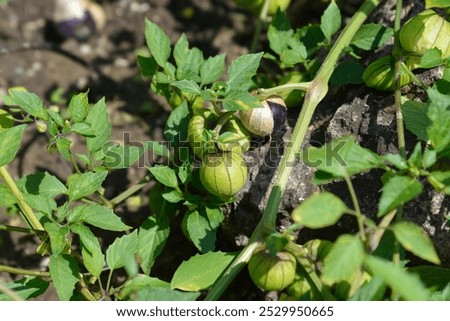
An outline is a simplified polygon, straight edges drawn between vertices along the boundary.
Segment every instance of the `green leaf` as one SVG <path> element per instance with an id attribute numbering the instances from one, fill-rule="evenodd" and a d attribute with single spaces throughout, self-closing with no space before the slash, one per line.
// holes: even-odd
<path id="1" fill-rule="evenodd" d="M 434 87 L 428 89 L 427 92 L 430 103 L 427 111 L 427 115 L 432 124 L 427 129 L 427 133 L 432 146 L 434 147 L 437 153 L 449 148 L 450 142 L 450 131 L 447 129 L 450 128 L 450 96 L 439 92 L 438 88 Z"/>
<path id="2" fill-rule="evenodd" d="M 79 235 L 80 239 L 81 247 L 81 251 L 84 265 L 89 272 L 94 276 L 98 278 L 103 270 L 105 259 L 105 257 L 102 252 L 100 244 L 97 238 L 90 230 L 90 229 L 83 225 L 78 224 L 70 227 L 72 232 Z"/>
<path id="3" fill-rule="evenodd" d="M 132 233 L 115 239 L 115 240 L 108 248 L 106 252 L 106 260 L 107 264 L 110 269 L 116 269 L 127 266 L 131 257 L 134 262 L 134 257 L 138 250 L 139 239 L 138 238 L 138 230 L 136 230 Z"/>
<path id="4" fill-rule="evenodd" d="M 292 214 L 292 219 L 299 224 L 311 228 L 322 228 L 328 226 L 334 225 L 346 211 L 347 207 L 341 199 L 334 195 L 328 192 L 322 192 L 324 193 L 317 194 L 310 197 L 294 210 Z"/>
<path id="5" fill-rule="evenodd" d="M 194 301 L 202 294 L 199 292 L 185 292 L 171 289 L 169 283 L 167 286 L 161 287 L 151 288 L 147 288 L 140 290 L 137 294 L 136 300 L 139 301 Z"/>
<path id="6" fill-rule="evenodd" d="M 370 23 L 362 26 L 358 30 L 352 40 L 350 44 L 364 50 L 373 50 L 380 47 L 385 44 L 388 40 L 392 38 L 394 34 L 394 30 L 379 24 Z"/>
<path id="7" fill-rule="evenodd" d="M 99 173 L 89 172 L 81 174 L 75 174 L 69 178 L 68 185 L 68 190 L 69 200 L 72 201 L 79 199 L 83 197 L 91 194 L 98 190 L 101 186 L 107 175 L 106 171 L 102 172 L 97 172 Z"/>
<path id="8" fill-rule="evenodd" d="M 388 261 L 372 256 L 367 256 L 364 263 L 374 275 L 381 278 L 395 291 L 405 300 L 416 301 L 424 301 L 428 299 L 429 295 L 428 291 L 421 282 L 418 276 L 407 272 L 406 270 Z"/>
<path id="9" fill-rule="evenodd" d="M 186 101 L 182 101 L 184 102 L 173 111 L 171 113 L 166 123 L 164 132 L 166 137 L 168 141 L 171 145 L 176 144 L 187 141 L 187 130 L 190 117 L 190 113 Z"/>
<path id="10" fill-rule="evenodd" d="M 52 198 L 48 198 L 47 196 L 43 195 L 23 194 L 25 195 L 23 195 L 27 204 L 32 208 L 39 212 L 40 212 L 47 215 L 47 216 L 51 216 L 54 210 L 55 212 L 57 208 L 57 206 L 56 201 Z"/>
<path id="11" fill-rule="evenodd" d="M 409 166 L 407 160 L 399 154 L 394 154 L 388 153 L 382 156 L 388 162 L 397 167 L 398 169 L 403 170 L 408 168 Z"/>
<path id="12" fill-rule="evenodd" d="M 338 238 L 331 249 L 329 254 L 325 258 L 322 276 L 322 280 L 325 284 L 330 285 L 334 284 L 334 283 L 350 279 L 360 268 L 364 260 L 365 255 L 364 251 L 364 247 L 360 239 L 355 236 L 344 234 Z"/>
<path id="13" fill-rule="evenodd" d="M 177 66 L 180 67 L 189 62 L 187 61 L 188 57 L 187 58 L 189 51 L 189 43 L 185 33 L 182 33 L 182 34 L 177 41 L 174 46 L 173 55 Z"/>
<path id="14" fill-rule="evenodd" d="M 49 263 L 49 270 L 53 284 L 56 290 L 58 296 L 60 300 L 64 301 L 68 301 L 72 297 L 75 286 L 78 281 L 79 268 L 75 259 L 68 255 L 51 255 Z"/>
<path id="15" fill-rule="evenodd" d="M 363 83 L 362 76 L 364 70 L 363 66 L 359 63 L 355 61 L 345 61 L 337 66 L 334 71 L 330 79 L 330 83 L 333 85 L 359 84 Z"/>
<path id="16" fill-rule="evenodd" d="M 169 219 L 167 213 L 164 211 L 160 211 L 154 216 L 150 216 L 144 221 L 139 229 L 138 238 L 139 236 L 139 241 L 138 254 L 140 258 L 140 265 L 145 274 L 149 274 L 155 260 L 159 255 L 164 247 L 170 232 Z"/>
<path id="17" fill-rule="evenodd" d="M 450 282 L 450 269 L 441 267 L 433 266 L 416 266 L 408 268 L 408 271 L 419 276 L 421 280 L 427 288 L 433 288 L 437 290 L 443 290 Z"/>
<path id="18" fill-rule="evenodd" d="M 13 291 L 13 292 L 24 300 L 35 298 L 43 294 L 47 289 L 50 283 L 38 277 L 25 277 L 16 281 L 7 283 L 5 284 L 7 288 Z M 0 301 L 8 301 L 11 299 L 4 293 L 0 293 Z"/>
<path id="19" fill-rule="evenodd" d="M 311 147 L 302 153 L 302 159 L 305 163 L 322 171 L 332 175 L 331 179 L 333 178 L 341 178 L 349 176 L 375 168 L 383 166 L 382 158 L 373 152 L 356 144 L 352 136 L 334 139 L 329 143 L 319 148 Z"/>
<path id="20" fill-rule="evenodd" d="M 149 141 L 145 142 L 142 142 L 143 146 L 144 146 L 145 150 L 151 151 L 155 154 L 163 157 L 168 158 L 170 157 L 170 153 L 168 148 L 167 147 L 167 146 L 160 142 L 154 141 Z"/>
<path id="21" fill-rule="evenodd" d="M 131 228 L 124 224 L 121 220 L 113 211 L 114 210 L 95 204 L 87 204 L 85 205 L 77 206 L 70 211 L 69 218 L 69 222 L 74 223 L 86 223 L 95 226 L 104 230 L 115 231 L 125 231 Z"/>
<path id="22" fill-rule="evenodd" d="M 127 281 L 120 293 L 121 298 L 130 296 L 134 292 L 136 296 L 133 300 L 142 301 L 192 301 L 198 298 L 201 292 L 184 292 L 176 290 L 172 290 L 169 283 L 158 279 L 142 275 L 140 275 L 135 278 Z"/>
<path id="23" fill-rule="evenodd" d="M 229 111 L 246 110 L 253 108 L 257 108 L 261 107 L 261 103 L 257 97 L 253 95 L 246 91 L 232 90 L 224 99 L 222 102 L 224 109 Z"/>
<path id="24" fill-rule="evenodd" d="M 49 116 L 46 109 L 43 105 L 43 103 L 37 95 L 33 93 L 30 93 L 21 89 L 13 89 L 15 88 L 9 90 L 9 96 L 3 96 L 2 99 L 6 105 L 16 105 L 32 116 L 45 120 L 49 120 Z"/>
<path id="25" fill-rule="evenodd" d="M 422 165 L 425 169 L 429 168 L 435 164 L 437 160 L 437 154 L 435 150 L 432 147 L 428 146 L 427 146 L 423 152 Z"/>
<path id="26" fill-rule="evenodd" d="M 72 97 L 68 107 L 71 117 L 72 121 L 77 122 L 83 121 L 84 120 L 88 113 L 89 105 L 88 99 L 87 92 L 85 93 L 80 93 Z"/>
<path id="27" fill-rule="evenodd" d="M 426 9 L 433 8 L 445 8 L 450 6 L 450 0 L 425 0 L 425 7 Z"/>
<path id="28" fill-rule="evenodd" d="M 215 81 L 219 80 L 224 72 L 225 68 L 225 54 L 221 54 L 216 56 L 208 58 L 202 65 L 200 69 L 201 86 L 212 83 Z"/>
<path id="29" fill-rule="evenodd" d="M 384 184 L 381 197 L 379 203 L 379 207 L 378 211 L 377 216 L 380 217 L 386 214 L 400 205 L 404 204 L 412 199 L 418 195 L 422 192 L 423 188 L 422 184 L 412 177 L 406 176 L 393 176 Z"/>
<path id="30" fill-rule="evenodd" d="M 282 12 L 278 11 L 273 18 L 270 25 L 268 29 L 267 35 L 269 42 L 270 47 L 273 51 L 279 55 L 281 55 L 284 49 L 288 47 L 288 43 L 293 36 L 294 32 L 291 27 L 290 23 L 286 15 Z"/>
<path id="31" fill-rule="evenodd" d="M 86 137 L 86 143 L 88 150 L 91 154 L 101 150 L 103 146 L 110 140 L 111 134 L 111 126 L 104 97 L 91 107 L 85 120 L 86 122 L 90 124 L 92 129 L 94 129 L 95 133 L 95 137 Z"/>
<path id="32" fill-rule="evenodd" d="M 442 64 L 443 60 L 441 55 L 441 51 L 437 48 L 433 48 L 425 51 L 423 55 L 420 60 L 420 67 L 423 68 L 433 68 Z"/>
<path id="33" fill-rule="evenodd" d="M 415 255 L 423 259 L 436 264 L 440 264 L 439 258 L 435 250 L 433 243 L 426 232 L 421 228 L 414 223 L 406 222 L 400 222 L 396 223 L 390 227 L 399 243 L 407 250 L 411 252 Z"/>
<path id="34" fill-rule="evenodd" d="M 431 120 L 427 117 L 428 105 L 424 103 L 414 101 L 408 100 L 402 104 L 402 110 L 405 124 L 407 129 L 417 136 L 417 138 L 424 141 L 428 141 L 427 127 L 431 124 Z"/>
<path id="35" fill-rule="evenodd" d="M 53 198 L 58 195 L 67 193 L 67 189 L 65 185 L 56 177 L 52 175 L 47 172 L 43 173 L 43 172 L 38 171 L 33 174 L 28 175 L 23 177 L 19 180 L 16 183 L 18 187 L 23 193 L 36 195 L 40 195 L 44 196 L 48 198 Z"/>
<path id="36" fill-rule="evenodd" d="M 56 139 L 56 146 L 58 150 L 63 157 L 65 159 L 69 161 L 71 160 L 71 153 L 70 149 L 72 142 L 71 140 L 63 137 Z"/>
<path id="37" fill-rule="evenodd" d="M 53 255 L 58 255 L 63 253 L 65 249 L 68 244 L 67 235 L 68 237 L 69 230 L 67 226 L 59 226 L 55 223 L 49 221 L 44 223 L 44 228 L 47 232 L 50 238 L 51 249 Z"/>
<path id="38" fill-rule="evenodd" d="M 145 19 L 145 36 L 147 45 L 152 55 L 158 64 L 160 66 L 164 68 L 170 56 L 171 50 L 169 37 L 165 33 L 158 25 L 154 23 L 147 19 Z"/>
<path id="39" fill-rule="evenodd" d="M 305 60 L 307 57 L 307 52 L 306 48 L 303 43 L 301 43 L 298 39 L 294 38 L 290 38 L 287 43 L 287 47 L 283 49 L 280 56 L 282 63 L 288 66 L 293 66 L 299 63 L 305 62 Z"/>
<path id="40" fill-rule="evenodd" d="M 151 78 L 155 75 L 158 69 L 158 65 L 154 57 L 147 57 L 138 55 L 137 57 L 137 61 L 140 69 L 140 71 L 143 76 Z"/>
<path id="41" fill-rule="evenodd" d="M 125 145 L 121 145 L 117 146 L 112 146 L 107 149 L 106 155 L 102 163 L 103 166 L 110 169 L 121 169 L 129 167 L 140 159 L 144 153 L 145 148 L 141 146 Z"/>
<path id="42" fill-rule="evenodd" d="M 14 120 L 11 114 L 6 111 L 2 109 L 0 109 L 0 131 L 4 130 L 5 129 L 10 128 L 14 126 Z"/>
<path id="43" fill-rule="evenodd" d="M 435 189 L 439 192 L 443 192 L 448 195 L 450 195 L 450 171 L 443 172 L 441 171 L 433 171 L 428 178 L 429 181 Z"/>
<path id="44" fill-rule="evenodd" d="M 169 167 L 169 166 L 158 165 L 156 166 L 150 167 L 148 168 L 151 173 L 157 181 L 166 186 L 173 188 L 178 188 L 178 181 L 177 176 L 175 170 Z"/>
<path id="45" fill-rule="evenodd" d="M 197 291 L 207 289 L 211 287 L 231 263 L 237 255 L 237 253 L 211 252 L 204 254 L 198 254 L 185 261 L 179 266 L 174 275 L 171 282 L 171 287 L 174 289 L 178 289 L 186 291 Z"/>
<path id="46" fill-rule="evenodd" d="M 27 126 L 25 125 L 20 125 L 0 131 L 0 166 L 6 165 L 12 161 L 15 157 L 20 147 L 21 142 L 24 131 Z"/>
<path id="47" fill-rule="evenodd" d="M 171 203 L 176 203 L 180 202 L 184 200 L 184 196 L 182 192 L 179 190 L 175 189 L 171 190 L 171 191 L 163 193 L 162 196 L 165 200 Z"/>
<path id="48" fill-rule="evenodd" d="M 251 78 L 255 75 L 259 66 L 263 53 L 248 54 L 240 56 L 233 61 L 232 62 L 228 70 L 228 79 L 227 83 L 231 89 L 242 90 L 246 90 L 251 82 Z"/>
<path id="49" fill-rule="evenodd" d="M 216 231 L 211 226 L 208 219 L 197 211 L 193 211 L 187 214 L 186 227 L 189 237 L 193 243 L 201 253 L 205 253 L 214 250 L 215 246 L 216 238 Z"/>
<path id="50" fill-rule="evenodd" d="M 199 95 L 197 96 L 201 95 L 201 90 L 198 84 L 192 80 L 183 79 L 183 80 L 176 81 L 171 84 L 172 86 L 176 87 L 182 91 L 183 92 L 190 94 Z"/>
<path id="51" fill-rule="evenodd" d="M 71 126 L 70 131 L 81 135 L 87 137 L 94 137 L 96 133 L 96 130 L 92 128 L 90 124 L 85 122 L 80 122 L 82 121 L 75 123 Z"/>
<path id="52" fill-rule="evenodd" d="M 13 194 L 10 191 L 8 187 L 2 184 L 0 184 L 0 207 L 9 207 L 13 205 L 17 202 L 17 200 Z"/>
<path id="53" fill-rule="evenodd" d="M 332 36 L 338 31 L 341 25 L 341 14 L 339 8 L 336 4 L 334 0 L 332 0 L 322 15 L 321 20 L 320 26 L 322 31 L 326 38 L 330 41 Z"/>
<path id="54" fill-rule="evenodd" d="M 382 278 L 378 277 L 379 276 L 374 276 L 370 281 L 362 285 L 348 301 L 383 301 L 386 290 L 386 285 Z"/>

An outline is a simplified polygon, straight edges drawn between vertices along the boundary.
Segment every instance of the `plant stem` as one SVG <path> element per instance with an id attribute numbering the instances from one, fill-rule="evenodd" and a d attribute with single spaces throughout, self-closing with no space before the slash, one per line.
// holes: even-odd
<path id="1" fill-rule="evenodd" d="M 110 289 L 110 285 L 112 277 L 114 270 L 112 269 L 110 269 L 107 281 L 106 287 L 106 291 L 108 291 L 109 293 Z"/>
<path id="2" fill-rule="evenodd" d="M 370 238 L 370 251 L 373 251 L 372 252 L 377 248 L 382 237 L 387 228 L 390 224 L 394 218 L 397 212 L 396 208 L 394 210 L 384 216 L 380 223 L 379 223 L 377 228 Z"/>
<path id="3" fill-rule="evenodd" d="M 401 48 L 399 41 L 399 36 L 402 4 L 402 0 L 397 0 L 396 5 L 396 12 L 394 26 L 394 40 L 393 55 L 395 62 L 394 66 L 395 82 L 394 81 L 395 97 L 396 119 L 397 128 L 398 146 L 400 155 L 405 158 L 406 157 L 405 140 L 403 117 L 401 107 L 400 76 L 401 61 L 402 57 Z"/>
<path id="4" fill-rule="evenodd" d="M 380 2 L 380 0 L 366 0 L 360 8 L 354 15 L 348 23 L 334 44 L 325 60 L 314 79 L 311 83 L 305 97 L 302 109 L 298 120 L 292 134 L 293 142 L 287 149 L 281 160 L 280 167 L 267 204 L 266 209 L 261 220 L 253 233 L 248 245 L 244 248 L 239 256 L 235 259 L 222 276 L 213 287 L 205 300 L 217 300 L 248 260 L 256 246 L 262 242 L 267 231 L 274 231 L 276 226 L 275 222 L 282 196 L 294 163 L 296 153 L 301 147 L 313 114 L 318 104 L 325 96 L 328 90 L 328 81 L 341 54 L 344 48 L 348 45 L 367 17 L 375 8 Z"/>
<path id="5" fill-rule="evenodd" d="M 140 190 L 149 183 L 150 179 L 147 175 L 143 180 L 136 184 L 135 184 L 120 194 L 113 198 L 110 202 L 113 206 L 115 206 L 119 204 L 135 193 Z"/>
<path id="6" fill-rule="evenodd" d="M 280 202 L 295 160 L 295 155 L 300 149 L 313 114 L 320 101 L 324 98 L 328 90 L 328 81 L 343 50 L 350 42 L 369 14 L 379 4 L 380 0 L 366 0 L 360 8 L 354 15 L 344 29 L 334 44 L 325 60 L 314 79 L 310 84 L 310 87 L 306 94 L 300 115 L 292 134 L 292 144 L 288 146 L 283 157 L 282 157 L 278 173 L 270 195 L 266 209 L 262 219 L 264 225 L 268 227 L 275 227 L 276 218 Z"/>
<path id="7" fill-rule="evenodd" d="M 281 85 L 275 87 L 269 88 L 264 88 L 258 89 L 258 95 L 262 98 L 264 98 L 274 94 L 277 94 L 281 92 L 291 90 L 295 90 L 308 91 L 311 86 L 311 82 L 303 82 L 299 83 L 292 83 Z"/>
<path id="8" fill-rule="evenodd" d="M 250 50 L 250 52 L 255 52 L 261 33 L 263 26 L 265 23 L 267 19 L 267 15 L 271 0 L 265 0 L 260 12 L 259 16 L 255 30 L 252 40 Z"/>
<path id="9" fill-rule="evenodd" d="M 17 232 L 29 234 L 36 234 L 45 235 L 45 232 L 40 230 L 35 230 L 30 228 L 26 228 L 22 227 L 14 226 L 0 224 L 0 230 Z"/>
<path id="10" fill-rule="evenodd" d="M 0 271 L 2 272 L 6 272 L 19 275 L 37 276 L 40 277 L 50 277 L 50 273 L 49 272 L 39 271 L 28 270 L 19 268 L 9 267 L 11 266 L 0 265 Z"/>
<path id="11" fill-rule="evenodd" d="M 9 189 L 15 197 L 20 208 L 22 212 L 22 216 L 28 225 L 34 230 L 39 230 L 44 231 L 44 228 L 35 215 L 31 207 L 26 203 L 22 194 L 18 188 L 16 184 L 6 167 L 7 166 L 0 166 L 0 175 Z"/>
<path id="12" fill-rule="evenodd" d="M 357 221 L 361 240 L 366 243 L 367 239 L 365 232 L 364 222 L 364 218 L 361 212 L 357 196 L 352 183 L 350 176 L 346 173 L 345 177 L 344 178 L 345 180 L 351 196 L 353 205 L 355 209 L 355 213 Z"/>
<path id="13" fill-rule="evenodd" d="M 234 110 L 230 112 L 227 112 L 222 115 L 219 120 L 218 123 L 213 130 L 218 137 L 220 133 L 220 132 L 225 124 L 227 123 L 231 116 L 235 114 Z"/>

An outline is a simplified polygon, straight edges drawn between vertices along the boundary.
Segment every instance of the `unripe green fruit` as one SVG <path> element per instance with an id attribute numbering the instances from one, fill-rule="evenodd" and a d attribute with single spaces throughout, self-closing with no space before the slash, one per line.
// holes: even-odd
<path id="1" fill-rule="evenodd" d="M 250 259 L 248 265 L 250 276 L 255 285 L 266 291 L 281 291 L 292 283 L 295 279 L 297 263 L 295 257 L 291 254 L 287 252 L 277 252 L 275 256 L 271 256 L 268 250 L 264 248 L 255 249 L 255 252 Z"/>
<path id="2" fill-rule="evenodd" d="M 224 153 L 210 154 L 205 157 L 200 168 L 200 181 L 208 192 L 223 199 L 228 199 L 233 196 L 241 190 L 245 184 L 247 179 L 247 167 L 242 157 L 239 153 L 230 153 L 226 152 Z"/>
<path id="3" fill-rule="evenodd" d="M 200 110 L 197 114 L 192 117 L 191 118 L 188 125 L 188 140 L 192 149 L 197 156 L 202 159 L 204 154 L 208 152 L 208 146 L 204 146 L 203 139 L 203 132 L 206 127 L 208 129 L 214 126 L 214 124 L 217 120 L 215 115 L 211 111 L 207 110 Z"/>
<path id="4" fill-rule="evenodd" d="M 253 13 L 258 14 L 261 10 L 264 4 L 264 0 L 234 0 L 235 3 L 243 7 L 252 11 Z M 289 5 L 291 0 L 271 0 L 270 3 L 268 10 L 268 15 L 273 15 L 276 13 L 278 8 L 282 11 L 285 11 Z"/>
<path id="5" fill-rule="evenodd" d="M 437 48 L 441 50 L 444 59 L 450 56 L 450 23 L 443 18 L 434 11 L 430 9 L 428 9 L 407 21 L 401 29 L 400 32 L 399 37 L 401 45 L 404 51 L 421 56 L 427 49 Z"/>
<path id="6" fill-rule="evenodd" d="M 251 133 L 243 126 L 241 122 L 238 118 L 233 116 L 226 124 L 222 130 L 223 134 L 219 137 L 217 145 L 220 150 L 229 152 L 242 153 L 246 152 L 249 149 L 251 141 Z"/>
<path id="7" fill-rule="evenodd" d="M 284 128 L 287 115 L 287 108 L 283 100 L 277 96 L 272 96 L 260 102 L 262 103 L 262 108 L 255 108 L 248 110 L 241 110 L 239 113 L 239 117 L 243 125 L 252 133 L 259 136 L 265 136 L 274 133 L 279 133 Z"/>
<path id="8" fill-rule="evenodd" d="M 374 61 L 368 65 L 363 74 L 362 78 L 368 87 L 371 87 L 383 91 L 393 91 L 395 83 L 394 60 L 393 56 L 385 56 Z M 401 62 L 400 69 L 400 87 L 401 87 L 407 84 L 411 81 L 411 77 L 406 66 Z"/>

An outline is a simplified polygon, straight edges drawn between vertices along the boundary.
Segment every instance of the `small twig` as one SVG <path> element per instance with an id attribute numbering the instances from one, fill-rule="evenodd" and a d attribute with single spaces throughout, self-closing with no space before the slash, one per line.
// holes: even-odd
<path id="1" fill-rule="evenodd" d="M 20 275 L 36 276 L 41 277 L 50 277 L 50 273 L 49 272 L 39 271 L 28 270 L 19 268 L 9 267 L 11 266 L 0 265 L 0 271 Z"/>

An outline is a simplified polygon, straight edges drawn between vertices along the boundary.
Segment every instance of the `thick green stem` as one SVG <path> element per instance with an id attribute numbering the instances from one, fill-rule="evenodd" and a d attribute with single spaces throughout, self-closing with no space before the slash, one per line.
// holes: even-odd
<path id="1" fill-rule="evenodd" d="M 31 207 L 26 203 L 24 198 L 10 174 L 5 166 L 0 166 L 0 175 L 9 189 L 15 197 L 20 208 L 24 219 L 29 225 L 33 230 L 39 230 L 44 231 L 44 228 L 35 215 Z"/>
<path id="2" fill-rule="evenodd" d="M 290 174 L 293 168 L 296 154 L 300 149 L 314 112 L 319 103 L 325 96 L 328 90 L 328 82 L 333 72 L 335 66 L 342 52 L 348 45 L 367 17 L 374 8 L 379 4 L 380 0 L 367 0 L 354 15 L 344 29 L 334 44 L 325 60 L 311 84 L 309 89 L 305 96 L 303 106 L 298 120 L 292 134 L 292 143 L 286 150 L 281 162 L 275 182 L 271 192 L 266 210 L 262 219 L 264 225 L 270 228 L 275 226 L 276 218 L 280 202 Z"/>
<path id="3" fill-rule="evenodd" d="M 302 144 L 314 112 L 317 106 L 327 93 L 328 89 L 328 81 L 332 74 L 335 66 L 344 48 L 348 45 L 367 17 L 375 8 L 379 4 L 380 0 L 366 0 L 359 10 L 355 13 L 342 32 L 334 44 L 315 78 L 310 84 L 304 100 L 303 106 L 298 120 L 292 134 L 292 143 L 286 150 L 285 154 L 282 158 L 276 179 L 271 191 L 266 209 L 262 218 L 255 230 L 247 246 L 233 262 L 216 284 L 206 298 L 206 300 L 217 300 L 248 260 L 257 244 L 263 241 L 264 237 L 268 231 L 274 231 L 277 224 L 275 224 L 279 206 L 288 178 L 292 170 L 296 156 Z"/>

